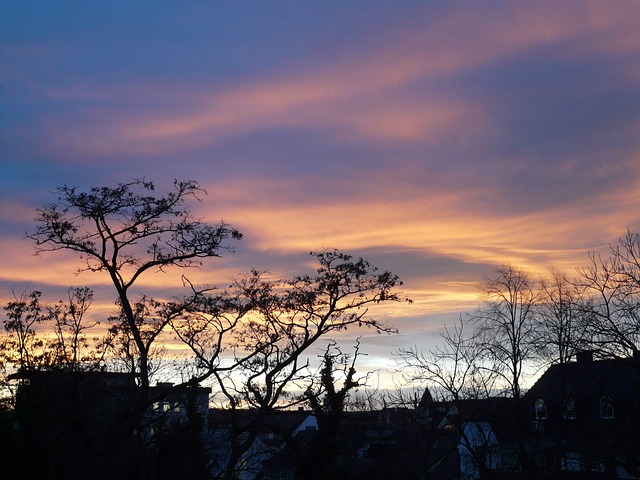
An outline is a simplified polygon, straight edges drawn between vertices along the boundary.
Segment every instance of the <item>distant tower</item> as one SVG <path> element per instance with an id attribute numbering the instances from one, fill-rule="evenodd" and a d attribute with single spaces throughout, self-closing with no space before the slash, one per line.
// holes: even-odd
<path id="1" fill-rule="evenodd" d="M 428 411 L 430 409 L 434 402 L 433 398 L 428 388 L 429 387 L 426 387 L 420 401 L 418 405 L 418 408 L 423 409 Z"/>

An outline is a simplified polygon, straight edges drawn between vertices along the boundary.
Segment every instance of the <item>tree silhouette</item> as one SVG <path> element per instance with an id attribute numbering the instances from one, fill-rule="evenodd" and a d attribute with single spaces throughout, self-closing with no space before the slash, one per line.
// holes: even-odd
<path id="1" fill-rule="evenodd" d="M 4 307 L 6 318 L 4 322 L 4 329 L 8 335 L 3 337 L 0 347 L 0 359 L 2 368 L 8 363 L 22 369 L 30 370 L 38 367 L 42 361 L 42 354 L 39 350 L 43 347 L 43 341 L 36 336 L 36 326 L 46 320 L 45 311 L 40 302 L 41 291 L 33 291 L 28 293 L 24 292 L 18 297 L 14 297 L 13 301 L 8 302 Z"/>
<path id="2" fill-rule="evenodd" d="M 583 289 L 576 285 L 576 281 L 557 271 L 553 271 L 549 278 L 541 280 L 541 295 L 537 307 L 536 329 L 535 340 L 537 353 L 543 362 L 567 364 L 580 350 L 589 348 L 588 330 L 585 328 L 590 317 L 583 293 Z"/>
<path id="3" fill-rule="evenodd" d="M 578 285 L 582 287 L 588 302 L 585 309 L 586 326 L 593 349 L 602 356 L 624 357 L 632 355 L 640 358 L 640 234 L 627 231 L 626 235 L 619 238 L 617 244 L 610 246 L 610 256 L 604 257 L 591 253 L 589 266 L 578 269 L 579 276 Z"/>
<path id="4" fill-rule="evenodd" d="M 132 288 L 144 274 L 162 271 L 169 267 L 198 267 L 204 259 L 219 256 L 221 250 L 229 248 L 223 242 L 229 238 L 240 239 L 241 233 L 222 222 L 217 225 L 209 225 L 193 217 L 186 203 L 190 199 L 196 199 L 204 190 L 194 181 L 174 181 L 172 192 L 154 197 L 155 186 L 151 181 L 135 180 L 128 183 L 121 183 L 114 187 L 95 187 L 84 193 L 73 187 L 64 186 L 56 190 L 58 201 L 38 210 L 35 232 L 29 235 L 35 242 L 37 254 L 48 251 L 65 250 L 78 253 L 84 264 L 78 271 L 105 272 L 116 290 L 124 324 L 133 340 L 138 358 L 136 368 L 143 386 L 149 386 L 149 356 L 153 343 L 168 324 L 168 319 L 141 316 L 131 295 Z"/>
<path id="5" fill-rule="evenodd" d="M 526 271 L 513 265 L 506 263 L 496 268 L 492 276 L 486 277 L 480 288 L 484 304 L 482 308 L 471 314 L 470 318 L 475 327 L 475 331 L 484 347 L 484 351 L 491 363 L 497 367 L 496 373 L 502 377 L 513 398 L 520 399 L 525 364 L 534 357 L 536 332 L 535 309 L 540 297 L 540 292 L 536 282 L 532 281 Z"/>
<path id="6" fill-rule="evenodd" d="M 303 400 L 291 394 L 292 387 L 304 391 L 314 380 L 308 356 L 309 350 L 322 339 L 328 339 L 331 334 L 351 328 L 369 327 L 380 333 L 394 333 L 396 329 L 379 321 L 370 315 L 369 308 L 383 302 L 391 302 L 404 300 L 395 288 L 402 284 L 397 276 L 387 271 L 381 272 L 365 260 L 332 249 L 313 254 L 319 264 L 315 275 L 301 275 L 289 280 L 265 280 L 262 273 L 254 271 L 235 282 L 229 294 L 202 297 L 206 303 L 200 306 L 195 317 L 182 317 L 174 324 L 184 342 L 191 346 L 203 367 L 212 371 L 218 387 L 232 411 L 242 406 L 251 407 L 256 413 L 252 422 L 232 433 L 232 452 L 225 471 L 225 478 L 233 478 L 235 467 L 244 453 L 249 449 L 261 430 L 264 419 L 275 410 L 298 404 Z M 230 340 L 227 344 L 220 339 L 226 334 Z"/>
<path id="7" fill-rule="evenodd" d="M 105 344 L 128 372 L 139 379 L 140 390 L 132 400 L 133 410 L 118 431 L 134 433 L 144 428 L 145 411 L 165 398 L 183 393 L 205 380 L 213 382 L 215 392 L 233 412 L 242 407 L 252 408 L 256 413 L 252 421 L 234 430 L 231 436 L 231 453 L 222 472 L 224 478 L 234 478 L 241 459 L 263 427 L 264 419 L 275 410 L 300 403 L 302 399 L 291 394 L 293 389 L 303 390 L 315 380 L 309 361 L 309 350 L 321 340 L 349 328 L 369 327 L 380 333 L 393 333 L 395 329 L 370 316 L 369 308 L 383 302 L 403 300 L 395 289 L 402 284 L 396 275 L 386 271 L 380 272 L 367 261 L 331 249 L 313 254 L 319 264 L 315 275 L 302 275 L 286 280 L 271 280 L 265 272 L 253 271 L 235 280 L 229 288 L 196 287 L 183 275 L 181 285 L 183 295 L 161 300 L 138 292 L 145 276 L 164 272 L 170 268 L 199 267 L 203 261 L 232 249 L 226 241 L 241 239 L 241 233 L 224 223 L 209 225 L 192 216 L 188 200 L 197 200 L 204 191 L 194 181 L 174 182 L 172 191 L 156 195 L 154 183 L 144 180 L 135 180 L 112 187 L 95 187 L 86 192 L 67 186 L 57 189 L 58 200 L 38 210 L 35 232 L 28 235 L 35 242 L 36 252 L 69 251 L 78 255 L 82 262 L 78 271 L 105 274 L 115 289 L 117 312 L 109 318 L 111 325 Z M 51 311 L 55 326 L 55 352 L 73 371 L 83 359 L 76 351 L 83 345 L 86 326 L 81 321 L 92 299 L 88 291 L 76 290 L 67 306 L 60 304 Z M 150 380 L 156 366 L 154 359 L 170 332 L 191 355 L 184 361 L 183 382 L 168 389 L 151 389 Z"/>

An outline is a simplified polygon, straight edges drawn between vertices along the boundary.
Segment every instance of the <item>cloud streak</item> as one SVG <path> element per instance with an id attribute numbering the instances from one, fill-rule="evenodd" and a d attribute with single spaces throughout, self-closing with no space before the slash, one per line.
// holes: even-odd
<path id="1" fill-rule="evenodd" d="M 196 148 L 221 142 L 227 138 L 266 128 L 319 128 L 335 134 L 351 136 L 360 141 L 378 142 L 411 140 L 433 142 L 451 135 L 465 123 L 490 128 L 490 117 L 480 107 L 459 98 L 425 98 L 416 105 L 415 97 L 402 100 L 401 90 L 431 83 L 436 84 L 444 79 L 553 46 L 568 60 L 592 54 L 594 49 L 600 53 L 636 52 L 640 43 L 640 35 L 629 32 L 630 18 L 640 16 L 637 11 L 617 11 L 597 1 L 577 13 L 573 6 L 521 4 L 498 9 L 479 6 L 455 10 L 431 30 L 402 33 L 388 39 L 391 45 L 374 52 L 354 52 L 327 65 L 286 70 L 257 81 L 245 80 L 239 86 L 215 87 L 158 83 L 112 88 L 96 85 L 92 94 L 83 85 L 72 84 L 70 92 L 51 91 L 53 97 L 86 96 L 102 100 L 108 95 L 110 101 L 130 105 L 140 101 L 162 105 L 169 89 L 174 102 L 182 97 L 182 105 L 168 107 L 165 111 L 135 112 L 124 115 L 99 108 L 91 112 L 70 139 L 66 126 L 50 126 L 58 142 L 72 145 L 88 156 L 106 152 L 155 154 Z M 574 46 L 582 37 L 589 37 L 592 48 Z"/>

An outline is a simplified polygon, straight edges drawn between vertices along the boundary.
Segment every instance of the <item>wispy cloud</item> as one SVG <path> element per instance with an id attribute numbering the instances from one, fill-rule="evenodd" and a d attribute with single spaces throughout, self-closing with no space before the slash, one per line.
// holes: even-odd
<path id="1" fill-rule="evenodd" d="M 69 144 L 85 154 L 137 152 L 150 155 L 214 145 L 228 138 L 267 128 L 322 129 L 331 135 L 348 136 L 360 141 L 377 142 L 408 140 L 430 142 L 452 135 L 463 138 L 464 129 L 491 129 L 490 114 L 467 98 L 429 94 L 407 97 L 401 90 L 435 85 L 457 74 L 553 46 L 558 56 L 588 55 L 585 43 L 606 52 L 636 51 L 640 43 L 640 35 L 625 27 L 619 34 L 619 25 L 626 26 L 638 12 L 618 11 L 599 2 L 585 5 L 577 11 L 574 4 L 505 4 L 500 7 L 467 6 L 454 9 L 438 25 L 423 31 L 418 29 L 388 37 L 378 51 L 354 52 L 327 65 L 292 67 L 255 81 L 247 78 L 237 86 L 174 84 L 151 81 L 147 84 L 115 88 L 99 84 L 94 87 L 94 95 L 102 100 L 106 94 L 124 107 L 116 112 L 100 107 L 87 111 L 75 129 L 69 130 L 67 125 L 51 124 L 54 137 L 62 144 Z M 173 101 L 164 111 L 137 109 L 138 102 L 162 105 L 169 91 Z M 51 92 L 56 97 L 68 95 L 90 95 L 88 86 L 74 84 L 66 95 L 58 89 Z M 176 103 L 181 97 L 185 103 Z"/>

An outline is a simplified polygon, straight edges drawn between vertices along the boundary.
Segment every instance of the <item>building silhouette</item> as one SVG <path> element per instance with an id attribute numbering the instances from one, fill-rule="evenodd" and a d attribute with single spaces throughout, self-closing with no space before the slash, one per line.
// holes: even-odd
<path id="1" fill-rule="evenodd" d="M 239 460 L 235 477 L 240 480 L 278 480 L 339 478 L 347 480 L 418 479 L 627 479 L 640 478 L 640 363 L 635 359 L 594 360 L 590 352 L 583 352 L 575 362 L 550 366 L 520 400 L 502 397 L 453 401 L 436 401 L 427 389 L 416 408 L 386 408 L 378 411 L 338 412 L 329 439 L 323 429 L 326 420 L 310 411 L 282 411 L 263 415 L 253 410 L 212 410 L 207 406 L 211 389 L 195 386 L 176 386 L 163 382 L 144 391 L 130 374 L 103 372 L 21 371 L 11 378 L 19 383 L 15 408 L 3 427 L 8 440 L 3 451 L 6 478 L 81 479 L 131 478 L 142 479 L 184 478 L 189 479 L 220 478 L 231 455 L 232 443 L 258 423 L 258 434 Z"/>

